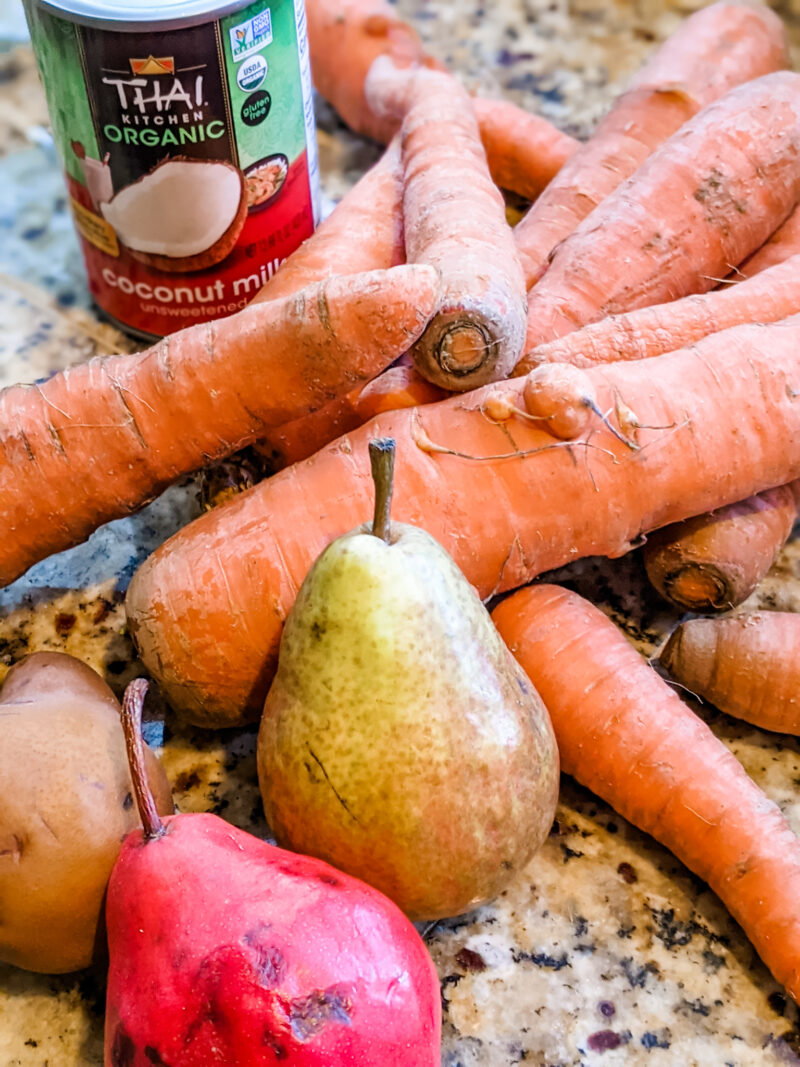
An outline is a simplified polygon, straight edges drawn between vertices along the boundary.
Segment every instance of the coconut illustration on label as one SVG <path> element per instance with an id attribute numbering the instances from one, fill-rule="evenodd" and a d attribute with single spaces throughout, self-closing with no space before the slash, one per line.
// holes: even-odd
<path id="1" fill-rule="evenodd" d="M 119 242 L 138 260 L 158 270 L 181 273 L 204 270 L 222 261 L 233 249 L 245 223 L 248 208 L 244 178 L 239 168 L 225 161 L 173 157 L 159 164 L 136 181 L 120 190 L 109 202 L 100 205 L 103 216 L 116 232 Z"/>

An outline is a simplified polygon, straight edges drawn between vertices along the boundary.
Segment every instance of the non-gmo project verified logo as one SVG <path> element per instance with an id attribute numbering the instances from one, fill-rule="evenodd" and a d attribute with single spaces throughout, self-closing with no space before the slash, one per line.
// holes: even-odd
<path id="1" fill-rule="evenodd" d="M 231 28 L 229 32 L 233 60 L 237 61 L 266 45 L 270 44 L 273 40 L 271 21 L 271 13 L 269 7 L 249 20 Z"/>

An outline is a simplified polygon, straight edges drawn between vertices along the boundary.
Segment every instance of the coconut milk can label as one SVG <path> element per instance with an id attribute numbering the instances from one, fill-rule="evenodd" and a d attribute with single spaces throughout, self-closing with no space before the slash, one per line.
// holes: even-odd
<path id="1" fill-rule="evenodd" d="M 292 0 L 257 1 L 218 21 L 161 32 L 153 22 L 145 29 L 117 31 L 66 21 L 27 0 L 29 24 L 48 98 L 54 131 L 64 161 L 75 223 L 82 240 L 91 290 L 100 307 L 136 332 L 157 335 L 232 312 L 248 303 L 279 265 L 313 230 L 317 174 L 306 43 L 297 39 L 304 26 Z"/>

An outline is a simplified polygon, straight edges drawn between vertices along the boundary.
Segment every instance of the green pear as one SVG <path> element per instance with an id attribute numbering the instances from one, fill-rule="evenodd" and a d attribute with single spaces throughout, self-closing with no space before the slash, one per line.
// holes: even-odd
<path id="1" fill-rule="evenodd" d="M 433 919 L 462 913 L 495 896 L 524 867 L 549 833 L 557 800 L 559 765 L 553 730 L 544 704 L 500 637 L 480 599 L 446 551 L 423 529 L 389 521 L 394 443 L 391 439 L 370 444 L 376 491 L 375 519 L 330 543 L 307 574 L 283 631 L 277 673 L 267 698 L 258 739 L 259 781 L 268 821 L 280 845 L 318 857 L 380 889 L 414 919 Z"/>

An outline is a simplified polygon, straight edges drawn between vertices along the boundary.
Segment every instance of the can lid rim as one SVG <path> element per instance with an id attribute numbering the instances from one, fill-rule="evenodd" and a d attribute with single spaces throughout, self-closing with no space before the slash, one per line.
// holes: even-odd
<path id="1" fill-rule="evenodd" d="M 250 6 L 251 0 L 148 0 L 144 3 L 140 0 L 32 0 L 39 6 L 53 14 L 84 25 L 127 31 L 155 28 L 160 30 L 177 29 L 212 21 Z"/>

